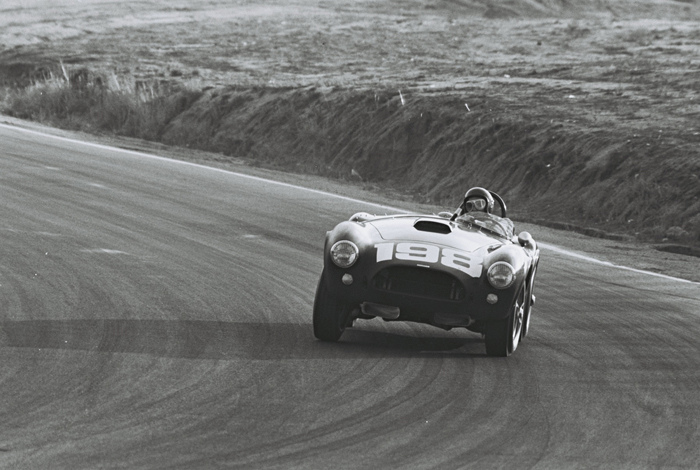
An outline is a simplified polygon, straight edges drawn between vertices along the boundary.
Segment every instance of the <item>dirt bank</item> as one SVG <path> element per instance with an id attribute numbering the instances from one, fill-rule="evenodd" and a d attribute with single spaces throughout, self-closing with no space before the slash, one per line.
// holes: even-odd
<path id="1" fill-rule="evenodd" d="M 450 205 L 470 185 L 488 186 L 504 195 L 515 218 L 540 220 L 563 227 L 586 227 L 590 234 L 619 233 L 623 237 L 700 247 L 700 97 L 700 9 L 696 1 L 590 2 L 537 1 L 487 2 L 311 2 L 300 0 L 261 7 L 254 2 L 229 3 L 216 0 L 196 2 L 124 2 L 105 8 L 101 0 L 62 5 L 56 10 L 37 0 L 29 6 L 4 7 L 0 58 L 1 112 L 68 128 L 124 135 L 221 153 L 222 158 L 244 158 L 257 165 L 360 182 L 369 188 L 401 194 L 415 201 Z"/>

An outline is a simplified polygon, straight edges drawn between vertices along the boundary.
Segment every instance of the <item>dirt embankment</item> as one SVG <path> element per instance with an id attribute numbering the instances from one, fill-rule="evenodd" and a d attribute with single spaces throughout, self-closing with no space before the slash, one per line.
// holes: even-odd
<path id="1" fill-rule="evenodd" d="M 480 184 L 502 193 L 515 217 L 567 222 L 659 240 L 666 237 L 685 242 L 700 242 L 700 136 L 691 143 L 677 137 L 671 129 L 651 129 L 641 135 L 630 129 L 581 128 L 574 123 L 551 119 L 521 110 L 515 114 L 512 107 L 495 97 L 465 103 L 464 93 L 417 93 L 390 91 L 261 89 L 257 90 L 216 89 L 205 93 L 165 126 L 160 137 L 164 143 L 202 148 L 233 156 L 243 156 L 263 165 L 359 181 L 411 195 L 417 201 L 452 205 L 464 190 Z"/>
<path id="2" fill-rule="evenodd" d="M 77 4 L 71 16 L 63 10 L 52 40 L 33 42 L 35 24 L 21 15 L 11 24 L 13 47 L 0 53 L 0 81 L 7 86 L 1 100 L 3 112 L 64 127 L 133 136 L 249 160 L 253 164 L 350 180 L 415 200 L 451 206 L 468 187 L 481 184 L 505 197 L 513 217 L 587 227 L 590 234 L 614 232 L 633 238 L 700 246 L 700 82 L 696 81 L 700 60 L 700 9 L 695 1 L 592 1 L 575 3 L 554 0 L 498 2 L 476 1 L 323 3 L 301 1 L 262 8 L 244 0 L 235 6 L 215 0 L 194 4 L 175 0 L 165 9 L 157 2 L 128 3 L 133 21 L 124 20 L 120 4 L 97 13 L 90 2 Z M 39 18 L 48 35 L 55 20 Z M 83 15 L 82 26 L 70 23 Z"/>

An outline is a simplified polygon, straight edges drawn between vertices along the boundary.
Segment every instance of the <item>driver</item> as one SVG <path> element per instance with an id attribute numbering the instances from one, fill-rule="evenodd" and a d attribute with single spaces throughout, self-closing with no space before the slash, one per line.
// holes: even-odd
<path id="1" fill-rule="evenodd" d="M 462 205 L 462 213 L 481 212 L 489 214 L 493 213 L 495 202 L 493 197 L 490 192 L 483 188 L 479 187 L 476 187 L 469 189 L 465 195 L 464 201 Z"/>
<path id="2" fill-rule="evenodd" d="M 481 187 L 473 187 L 466 192 L 464 199 L 457 211 L 452 217 L 452 220 L 462 217 L 474 218 L 484 221 L 489 221 L 491 227 L 498 226 L 497 231 L 507 237 L 512 237 L 514 230 L 514 226 L 511 220 L 507 218 L 498 216 L 494 214 L 495 200 L 491 192 Z M 505 207 L 502 207 L 503 216 L 505 214 Z"/>

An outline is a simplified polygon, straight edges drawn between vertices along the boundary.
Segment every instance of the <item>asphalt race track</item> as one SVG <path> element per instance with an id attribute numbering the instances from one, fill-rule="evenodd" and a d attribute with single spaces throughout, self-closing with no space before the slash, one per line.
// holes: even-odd
<path id="1" fill-rule="evenodd" d="M 481 336 L 465 331 L 446 332 L 426 326 L 375 321 L 356 324 L 338 344 L 322 344 L 312 337 L 311 312 L 325 231 L 355 211 L 386 212 L 370 204 L 181 162 L 65 140 L 0 125 L 0 468 L 43 469 L 143 468 L 153 469 L 234 468 L 519 468 L 700 468 L 700 285 L 595 264 L 544 248 L 536 287 L 538 299 L 530 335 L 510 359 L 486 358 Z"/>

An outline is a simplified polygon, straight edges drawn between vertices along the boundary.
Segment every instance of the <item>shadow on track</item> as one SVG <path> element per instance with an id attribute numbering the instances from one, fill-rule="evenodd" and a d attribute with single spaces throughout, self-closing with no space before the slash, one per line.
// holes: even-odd
<path id="1" fill-rule="evenodd" d="M 261 360 L 308 359 L 355 359 L 359 357 L 417 357 L 425 354 L 465 356 L 482 355 L 483 343 L 479 337 L 444 337 L 427 335 L 420 337 L 355 329 L 346 331 L 342 342 L 329 344 L 315 340 L 310 324 L 221 322 L 215 321 L 115 320 L 39 320 L 35 321 L 0 321 L 0 347 L 71 350 L 105 353 L 127 353 L 187 359 L 233 360 L 238 359 Z"/>

